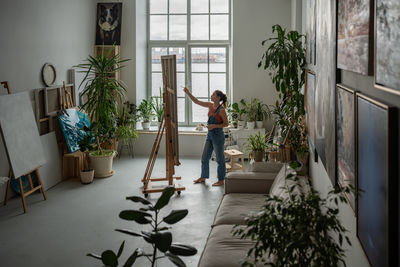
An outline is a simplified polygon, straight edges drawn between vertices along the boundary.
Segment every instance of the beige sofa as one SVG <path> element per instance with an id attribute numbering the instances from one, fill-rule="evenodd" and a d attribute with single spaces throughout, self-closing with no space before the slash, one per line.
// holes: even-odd
<path id="1" fill-rule="evenodd" d="M 225 181 L 225 193 L 218 209 L 209 235 L 206 244 L 199 261 L 198 267 L 229 267 L 240 266 L 248 251 L 253 245 L 252 240 L 242 240 L 232 235 L 232 229 L 234 225 L 245 225 L 245 216 L 251 213 L 258 213 L 264 202 L 267 193 L 283 197 L 289 197 L 288 192 L 283 188 L 298 185 L 293 192 L 303 193 L 309 189 L 307 179 L 304 177 L 297 182 L 285 179 L 288 173 L 294 171 L 285 164 L 275 163 L 258 163 L 251 166 L 249 172 L 233 172 L 228 174 Z"/>

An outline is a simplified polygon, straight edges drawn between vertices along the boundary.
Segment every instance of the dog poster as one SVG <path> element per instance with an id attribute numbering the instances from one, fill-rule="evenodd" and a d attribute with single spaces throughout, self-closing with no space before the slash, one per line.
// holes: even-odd
<path id="1" fill-rule="evenodd" d="M 122 11 L 122 3 L 98 3 L 97 8 L 96 33 L 96 41 L 95 45 L 120 45 L 121 33 Z"/>

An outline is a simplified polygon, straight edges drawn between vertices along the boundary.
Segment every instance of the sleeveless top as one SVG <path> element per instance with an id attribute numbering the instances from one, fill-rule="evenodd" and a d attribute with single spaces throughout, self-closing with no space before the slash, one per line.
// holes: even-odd
<path id="1" fill-rule="evenodd" d="M 222 117 L 219 113 L 219 112 L 222 107 L 222 105 L 218 106 L 220 107 L 215 108 L 212 106 L 209 107 L 208 115 L 209 119 L 211 116 L 214 116 L 217 122 L 216 124 L 220 124 L 224 122 L 223 121 Z"/>

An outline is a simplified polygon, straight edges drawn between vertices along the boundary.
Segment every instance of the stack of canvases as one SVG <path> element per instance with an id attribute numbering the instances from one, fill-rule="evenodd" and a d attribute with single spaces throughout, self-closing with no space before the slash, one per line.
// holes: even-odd
<path id="1" fill-rule="evenodd" d="M 306 75 L 307 122 L 310 141 L 315 148 L 323 163 L 332 182 L 337 182 L 340 186 L 353 185 L 359 194 L 348 194 L 348 200 L 357 218 L 357 235 L 371 266 L 397 266 L 397 252 L 392 253 L 397 246 L 397 211 L 396 207 L 397 167 L 394 161 L 398 155 L 397 132 L 397 122 L 395 116 L 395 108 L 341 84 L 341 77 L 336 77 L 336 68 L 361 74 L 374 76 L 374 87 L 400 96 L 400 25 L 398 18 L 400 11 L 400 2 L 393 0 L 356 0 L 338 1 L 338 9 L 334 0 L 326 1 L 307 0 L 307 19 L 306 40 L 308 68 Z M 337 67 L 336 62 L 336 40 L 337 42 Z M 336 32 L 336 18 L 338 27 Z"/>

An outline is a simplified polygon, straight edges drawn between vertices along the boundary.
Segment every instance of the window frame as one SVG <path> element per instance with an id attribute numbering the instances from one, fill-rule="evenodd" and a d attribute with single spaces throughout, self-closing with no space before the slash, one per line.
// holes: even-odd
<path id="1" fill-rule="evenodd" d="M 150 1 L 147 1 L 147 12 L 146 16 L 147 28 L 147 62 L 147 88 L 146 93 L 148 100 L 152 95 L 152 48 L 160 47 L 169 49 L 171 47 L 181 47 L 185 49 L 185 84 L 191 88 L 192 88 L 191 71 L 191 48 L 196 47 L 207 47 L 205 48 L 224 47 L 226 50 L 226 72 L 218 72 L 226 74 L 226 94 L 228 99 L 231 99 L 231 84 L 230 80 L 231 72 L 230 55 L 231 57 L 232 25 L 232 0 L 228 0 L 228 13 L 211 13 L 211 0 L 208 0 L 208 13 L 191 13 L 191 0 L 187 0 L 187 13 L 169 13 L 169 0 L 167 0 L 167 13 L 150 13 Z M 187 38 L 186 40 L 169 40 L 169 31 L 170 15 L 186 15 L 187 23 L 187 28 L 186 32 Z M 208 34 L 209 40 L 191 40 L 191 15 L 208 15 Z M 211 15 L 228 15 L 228 40 L 211 40 Z M 163 15 L 167 16 L 167 40 L 150 40 L 150 17 L 153 15 Z M 179 122 L 179 126 L 194 126 L 199 122 L 193 122 L 192 117 L 192 105 L 196 105 L 186 96 L 184 96 L 185 102 L 185 118 L 184 122 Z M 209 87 L 210 89 L 210 79 L 208 79 L 208 101 L 210 97 Z M 210 76 L 210 73 L 219 73 L 217 72 L 210 72 L 209 67 L 206 75 Z M 206 98 L 198 98 L 203 100 Z M 208 65 L 210 64 L 208 59 Z M 179 91 L 181 88 L 177 88 Z"/>

